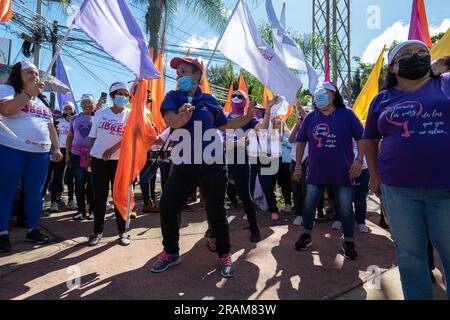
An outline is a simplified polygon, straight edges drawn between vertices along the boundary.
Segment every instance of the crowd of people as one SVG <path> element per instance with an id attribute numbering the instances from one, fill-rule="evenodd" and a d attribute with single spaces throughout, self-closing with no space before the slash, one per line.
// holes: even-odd
<path id="1" fill-rule="evenodd" d="M 160 107 L 167 128 L 158 138 L 148 154 L 148 160 L 139 177 L 145 212 L 160 213 L 163 251 L 152 265 L 151 272 L 160 273 L 181 262 L 179 251 L 181 212 L 188 208 L 187 203 L 200 190 L 201 203 L 205 207 L 208 229 L 205 234 L 209 248 L 218 254 L 223 278 L 231 278 L 237 273 L 230 254 L 230 236 L 228 227 L 226 198 L 236 207 L 238 197 L 243 205 L 242 219 L 248 221 L 250 242 L 261 241 L 257 207 L 268 210 L 272 221 L 278 221 L 280 209 L 293 215 L 293 225 L 304 226 L 293 248 L 304 252 L 313 245 L 313 231 L 316 221 L 332 218 L 332 228 L 343 231 L 342 255 L 349 260 L 357 259 L 358 255 L 354 239 L 355 226 L 362 234 L 370 231 L 366 224 L 368 187 L 381 199 L 382 222 L 388 221 L 395 247 L 405 299 L 433 299 L 433 293 L 429 262 L 435 248 L 441 258 L 446 276 L 450 276 L 450 148 L 450 58 L 442 58 L 432 64 L 428 47 L 420 41 L 408 41 L 398 45 L 389 52 L 388 69 L 384 86 L 372 102 L 365 127 L 345 101 L 334 83 L 324 81 L 315 89 L 311 110 L 296 102 L 295 109 L 296 120 L 291 129 L 274 110 L 283 98 L 275 96 L 264 108 L 252 101 L 241 89 L 234 92 L 231 99 L 231 111 L 228 115 L 213 96 L 200 90 L 204 69 L 197 58 L 179 57 L 172 59 L 170 66 L 177 71 L 177 89 L 167 93 Z M 114 181 L 122 138 L 129 115 L 130 90 L 124 82 L 112 83 L 109 92 L 113 107 L 104 108 L 105 96 L 96 102 L 92 94 L 81 95 L 81 113 L 75 114 L 75 106 L 69 101 L 62 106 L 62 113 L 53 112 L 37 101 L 44 89 L 37 68 L 28 62 L 19 62 L 14 67 L 7 84 L 0 86 L 0 119 L 7 129 L 0 130 L 0 155 L 3 163 L 0 172 L 0 252 L 12 251 L 8 233 L 10 218 L 18 198 L 23 205 L 27 229 L 26 240 L 41 244 L 50 241 L 39 229 L 44 194 L 51 188 L 51 213 L 66 205 L 62 199 L 63 185 L 67 185 L 69 209 L 76 210 L 72 220 L 93 220 L 93 232 L 86 243 L 96 246 L 102 238 L 106 211 L 112 208 L 108 200 Z M 120 245 L 128 246 L 131 242 L 124 219 L 114 206 Z M 162 188 L 159 206 L 155 190 L 158 166 Z M 278 208 L 276 185 L 280 187 L 284 208 Z M 137 218 L 133 207 L 131 218 Z M 186 142 L 186 134 L 193 139 Z"/>

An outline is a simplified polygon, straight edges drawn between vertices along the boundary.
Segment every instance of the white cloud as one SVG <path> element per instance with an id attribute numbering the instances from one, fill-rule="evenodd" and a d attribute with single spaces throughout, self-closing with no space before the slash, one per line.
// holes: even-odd
<path id="1" fill-rule="evenodd" d="M 409 28 L 409 24 L 406 24 L 401 21 L 396 21 L 393 25 L 389 27 L 379 36 L 371 41 L 363 54 L 362 58 L 362 62 L 375 63 L 384 45 L 388 47 L 395 41 L 399 42 L 404 41 L 408 38 Z M 450 19 L 446 19 L 438 26 L 430 26 L 429 29 L 431 36 L 441 32 L 446 32 L 450 27 Z"/>
<path id="2" fill-rule="evenodd" d="M 218 37 L 214 36 L 213 38 L 199 37 L 195 35 L 193 36 L 192 36 L 182 43 L 181 44 L 182 48 L 183 47 L 187 49 L 185 50 L 190 49 L 192 53 L 199 50 L 196 48 L 214 49 L 216 43 L 218 39 Z"/>

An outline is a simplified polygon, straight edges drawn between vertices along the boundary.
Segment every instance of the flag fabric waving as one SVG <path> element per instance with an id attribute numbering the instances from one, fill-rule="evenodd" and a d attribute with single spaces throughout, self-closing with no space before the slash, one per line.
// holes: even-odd
<path id="1" fill-rule="evenodd" d="M 147 160 L 147 152 L 156 139 L 156 133 L 150 122 L 145 115 L 145 106 L 147 98 L 147 81 L 140 81 L 138 87 L 132 101 L 132 107 L 130 116 L 125 126 L 125 130 L 122 141 L 120 150 L 118 166 L 116 172 L 113 190 L 113 198 L 116 206 L 124 219 L 127 221 L 127 209 L 129 189 L 144 166 Z M 132 196 L 130 208 L 134 208 L 134 200 Z"/>
<path id="2" fill-rule="evenodd" d="M 165 95 L 164 81 L 163 58 L 163 53 L 161 49 L 155 61 L 155 66 L 161 75 L 161 78 L 152 80 L 150 85 L 152 97 L 152 118 L 156 127 L 157 133 L 160 134 L 166 129 L 166 124 L 164 120 L 163 116 L 160 110 L 161 105 Z"/>
<path id="3" fill-rule="evenodd" d="M 77 26 L 83 30 L 100 48 L 133 73 L 138 80 L 160 78 L 160 74 L 153 64 L 148 51 L 143 33 L 135 19 L 125 0 L 118 0 L 114 1 L 106 0 L 85 0 L 73 22 Z"/>
<path id="4" fill-rule="evenodd" d="M 269 21 L 272 28 L 273 44 L 275 53 L 281 58 L 288 67 L 292 69 L 305 71 L 308 75 L 309 83 L 308 87 L 310 92 L 314 92 L 318 82 L 318 75 L 310 63 L 306 59 L 304 53 L 294 40 L 288 35 L 285 29 L 285 4 L 283 4 L 283 9 L 279 22 L 278 20 L 272 4 L 272 0 L 266 0 L 266 9 Z"/>
<path id="5" fill-rule="evenodd" d="M 450 28 L 444 35 L 436 44 L 432 46 L 431 51 L 431 56 L 433 61 L 439 58 L 446 56 L 450 56 Z"/>
<path id="6" fill-rule="evenodd" d="M 290 102 L 294 103 L 297 91 L 302 85 L 301 81 L 297 78 L 274 51 L 272 47 L 266 44 L 259 33 L 245 3 L 241 0 L 239 0 L 228 21 L 226 28 L 219 41 L 217 47 L 227 58 L 239 65 L 255 77 L 264 85 L 277 95 L 283 96 Z"/>
<path id="7" fill-rule="evenodd" d="M 211 89 L 210 84 L 207 77 L 207 72 L 204 66 L 203 62 L 201 62 L 203 71 L 202 74 L 202 81 L 200 85 L 200 86 L 202 93 L 212 94 L 212 90 Z"/>
<path id="8" fill-rule="evenodd" d="M 369 107 L 373 99 L 379 91 L 379 80 L 380 74 L 383 64 L 383 58 L 385 51 L 385 47 L 384 47 L 378 58 L 378 59 L 371 72 L 362 90 L 358 96 L 353 106 L 353 110 L 362 123 L 364 126 L 367 119 Z"/>
<path id="9" fill-rule="evenodd" d="M 62 60 L 61 55 L 59 55 L 56 62 L 56 78 L 65 84 L 65 85 L 72 91 L 64 94 L 59 92 L 58 91 L 57 96 L 59 107 L 61 112 L 63 111 L 62 109 L 65 102 L 69 101 L 73 103 L 78 113 L 79 112 L 80 112 L 73 94 L 69 78 Z"/>
<path id="10" fill-rule="evenodd" d="M 419 40 L 425 42 L 430 49 L 432 47 L 432 43 L 429 31 L 426 12 L 424 0 L 413 0 L 413 3 L 411 17 L 409 33 L 408 38 L 410 40 Z"/>
<path id="11" fill-rule="evenodd" d="M 12 17 L 12 0 L 0 0 L 0 21 L 3 22 L 8 22 Z"/>
<path id="12" fill-rule="evenodd" d="M 223 107 L 223 112 L 226 113 L 230 113 L 231 111 L 231 104 L 232 94 L 234 89 L 233 88 L 233 83 L 231 83 L 230 86 L 229 91 L 226 102 L 225 103 Z"/>

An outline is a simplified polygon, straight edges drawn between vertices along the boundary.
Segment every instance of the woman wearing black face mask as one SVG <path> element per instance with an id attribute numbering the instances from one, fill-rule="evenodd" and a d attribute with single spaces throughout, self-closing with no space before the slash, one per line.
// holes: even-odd
<path id="1" fill-rule="evenodd" d="M 65 157 L 66 153 L 66 142 L 70 127 L 70 122 L 75 112 L 75 107 L 72 102 L 69 101 L 64 104 L 62 117 L 57 122 L 57 129 L 60 147 L 63 155 L 63 160 L 55 164 L 53 170 L 53 175 L 51 183 L 51 203 L 50 212 L 59 212 L 59 206 L 63 206 L 65 205 L 61 198 L 63 190 L 63 186 L 64 174 L 66 178 L 68 189 L 68 205 L 69 209 L 74 210 L 78 208 L 73 200 L 74 190 L 74 180 L 70 166 L 66 168 L 66 161 Z"/>
<path id="2" fill-rule="evenodd" d="M 371 177 L 370 188 L 377 195 L 381 197 L 394 240 L 405 299 L 433 299 L 433 288 L 429 273 L 427 250 L 427 232 L 443 263 L 447 280 L 450 275 L 450 147 L 450 73 L 440 75 L 432 74 L 429 51 L 425 44 L 419 41 L 412 40 L 400 44 L 389 52 L 389 68 L 384 87 L 371 103 L 365 130 L 366 156 Z M 449 290 L 446 295 L 450 298 Z"/>

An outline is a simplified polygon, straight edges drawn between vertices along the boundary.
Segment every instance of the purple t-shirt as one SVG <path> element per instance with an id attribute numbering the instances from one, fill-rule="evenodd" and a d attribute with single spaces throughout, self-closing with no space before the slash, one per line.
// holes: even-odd
<path id="1" fill-rule="evenodd" d="M 213 96 L 209 94 L 203 94 L 198 87 L 191 103 L 195 108 L 191 118 L 183 128 L 187 130 L 190 135 L 191 155 L 190 164 L 204 160 L 202 156 L 216 158 L 215 150 L 210 153 L 204 153 L 204 151 L 211 143 L 218 142 L 222 146 L 222 140 L 217 128 L 227 123 L 227 120 L 222 109 Z M 188 103 L 188 97 L 186 92 L 176 90 L 167 93 L 161 105 L 161 111 L 163 115 L 166 111 L 170 110 L 176 113 L 186 103 Z M 215 134 L 211 137 L 211 140 L 203 139 L 204 134 L 208 129 L 216 130 Z M 201 122 L 201 136 L 194 134 L 195 130 L 194 121 L 199 126 Z M 177 128 L 172 132 L 172 137 L 177 136 Z M 175 146 L 183 141 L 174 141 Z M 222 155 L 216 155 L 219 157 L 223 156 L 223 150 L 221 150 Z M 178 155 L 183 156 L 183 150 Z M 195 148 L 198 146 L 202 148 Z"/>
<path id="2" fill-rule="evenodd" d="M 363 130 L 363 126 L 352 110 L 347 108 L 336 108 L 335 112 L 327 116 L 324 115 L 317 109 L 307 115 L 297 135 L 297 141 L 302 142 L 308 142 L 308 167 L 306 179 L 308 184 L 319 185 L 343 185 L 348 186 L 352 185 L 354 181 L 349 177 L 349 171 L 354 160 L 355 156 L 353 150 L 353 139 L 357 141 L 362 138 Z"/>
<path id="3" fill-rule="evenodd" d="M 450 72 L 432 80 L 416 92 L 402 92 L 394 88 L 382 91 L 374 98 L 370 107 L 364 135 L 365 138 L 375 140 L 382 139 L 380 152 L 377 161 L 377 170 L 383 184 L 395 187 L 420 188 L 450 188 Z"/>
<path id="4" fill-rule="evenodd" d="M 87 116 L 83 114 L 78 114 L 71 119 L 70 126 L 70 131 L 74 135 L 72 143 L 72 147 L 71 153 L 78 155 L 81 153 L 73 149 L 73 147 L 86 148 L 89 146 L 89 133 L 91 129 L 92 125 L 92 116 L 90 115 Z"/>

